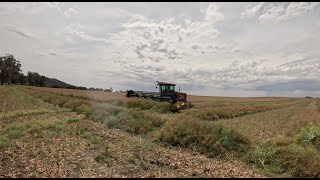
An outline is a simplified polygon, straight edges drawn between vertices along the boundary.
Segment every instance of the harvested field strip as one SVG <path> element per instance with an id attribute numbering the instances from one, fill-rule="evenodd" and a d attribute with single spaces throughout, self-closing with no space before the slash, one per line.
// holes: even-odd
<path id="1" fill-rule="evenodd" d="M 0 120 L 12 118 L 24 116 L 31 116 L 41 114 L 55 114 L 61 112 L 66 112 L 70 110 L 64 110 L 62 109 L 58 111 L 56 110 L 39 109 L 36 110 L 30 110 L 26 111 L 20 110 L 14 111 L 10 111 L 4 114 L 0 114 Z"/>
<path id="2" fill-rule="evenodd" d="M 246 115 L 270 110 L 290 106 L 298 103 L 302 100 L 298 100 L 285 102 L 279 104 L 273 103 L 275 104 L 265 104 L 263 105 L 254 103 L 250 104 L 242 105 L 238 103 L 234 103 L 226 105 L 221 105 L 226 107 L 207 108 L 199 110 L 195 109 L 185 111 L 185 113 L 194 117 L 206 120 L 231 119 L 230 118 L 238 117 Z M 152 109 L 159 112 L 169 112 L 169 105 L 165 103 L 153 102 L 155 101 L 133 98 L 135 99 L 129 99 L 124 102 L 120 103 L 116 101 L 116 103 L 111 103 L 113 104 L 128 107 L 126 108 L 140 109 L 145 110 Z M 35 95 L 36 97 L 45 98 L 44 100 L 54 104 L 61 103 L 54 100 L 51 101 L 51 99 L 58 99 L 59 96 L 66 97 L 72 99 L 79 98 L 76 96 L 72 96 L 72 97 L 50 93 L 45 92 L 41 92 L 35 93 L 37 91 L 31 90 L 27 90 L 28 93 L 31 93 L 31 95 Z M 85 98 L 80 98 L 87 107 L 94 106 L 96 106 L 100 103 L 93 103 L 92 100 Z M 52 96 L 47 98 L 46 99 L 45 95 Z M 66 101 L 62 101 L 63 104 Z M 54 98 L 53 97 L 58 97 Z"/>
<path id="3" fill-rule="evenodd" d="M 287 129 L 286 125 L 290 122 L 291 118 L 295 113 L 297 111 L 302 108 L 306 108 L 311 102 L 306 100 L 298 104 L 284 108 L 276 109 L 268 111 L 240 117 L 221 121 L 216 121 L 215 123 L 238 130 L 241 134 L 253 140 L 258 141 L 264 140 L 278 136 L 284 136 L 293 129 Z"/>
<path id="4" fill-rule="evenodd" d="M 52 93 L 58 95 L 83 99 L 92 101 L 103 102 L 107 102 L 111 103 L 115 102 L 120 105 L 128 100 L 128 98 L 125 98 L 125 94 L 123 93 L 98 92 L 94 91 L 75 90 L 63 89 L 44 88 L 32 87 L 25 87 L 28 89 L 44 92 Z M 251 105 L 255 106 L 256 105 L 261 105 L 261 103 L 253 100 L 256 98 L 252 98 L 252 101 L 245 100 L 239 101 L 226 101 L 224 100 L 211 103 L 206 106 L 200 105 L 199 107 L 205 107 L 209 106 L 210 108 L 215 107 L 225 106 L 230 107 L 228 106 L 243 105 L 249 106 Z M 288 99 L 290 98 L 276 98 L 272 101 L 268 100 L 264 100 L 263 98 L 263 103 L 266 104 L 277 104 L 288 103 L 296 101 L 298 101 L 301 99 L 294 98 Z M 196 106 L 195 108 L 198 108 L 197 105 Z M 197 104 L 197 101 L 194 103 Z M 132 98 L 135 99 L 137 98 Z"/>
<path id="5" fill-rule="evenodd" d="M 23 111 L 11 109 L 14 112 L 20 112 L 20 115 L 13 116 L 11 112 L 6 113 L 12 115 L 0 120 L 5 123 L 0 129 L 0 177 L 266 177 L 254 168 L 236 160 L 221 160 L 208 158 L 203 155 L 186 149 L 172 148 L 164 147 L 147 139 L 140 138 L 116 129 L 107 129 L 99 123 L 85 119 L 85 116 L 77 114 L 73 112 L 66 112 L 55 106 L 59 110 L 46 113 L 40 110 L 44 107 L 39 106 L 38 109 Z M 40 103 L 46 107 L 46 103 Z"/>
<path id="6" fill-rule="evenodd" d="M 91 103 L 85 100 L 81 99 L 67 97 L 55 95 L 50 93 L 35 93 L 29 90 L 25 91 L 29 93 L 48 102 L 59 105 L 59 106 L 72 109 L 74 111 L 78 112 L 83 113 L 89 118 L 91 118 L 99 122 L 105 123 L 109 126 L 114 126 L 125 130 L 134 134 L 145 134 L 148 132 L 160 127 L 163 124 L 164 120 L 163 118 L 157 119 L 159 117 L 158 113 L 150 111 L 146 112 L 140 111 L 136 111 L 138 107 L 138 109 L 142 110 L 146 108 L 149 109 L 154 106 L 155 102 L 151 101 L 152 104 L 149 104 L 142 100 L 136 101 L 127 101 L 133 103 L 128 103 L 126 107 L 118 106 L 107 103 Z M 157 107 L 157 109 L 161 109 L 160 102 Z M 128 107 L 136 110 L 131 110 L 127 108 Z"/>
<path id="7" fill-rule="evenodd" d="M 0 130 L 0 149 L 1 147 L 0 177 L 81 177 L 81 169 L 87 165 L 80 159 L 88 156 L 90 149 L 95 148 L 99 154 L 99 148 L 103 148 L 99 144 L 96 149 L 95 141 L 95 136 L 88 131 L 84 131 L 76 125 L 74 129 L 71 124 L 80 121 L 81 117 L 73 115 L 74 119 L 70 114 L 60 119 L 53 116 L 48 118 L 28 121 L 11 123 L 11 124 Z"/>
<path id="8" fill-rule="evenodd" d="M 57 118 L 62 118 L 67 116 L 71 116 L 73 113 L 74 112 L 67 111 L 61 110 L 63 111 L 47 111 L 49 112 L 41 111 L 32 111 L 31 113 L 27 113 L 22 115 L 16 116 L 18 115 L 12 116 L 5 116 L 4 118 L 0 119 L 0 129 L 12 123 L 16 122 L 20 122 L 33 120 L 38 119 L 46 119 L 51 117 L 52 116 L 59 117 Z"/>
<path id="9" fill-rule="evenodd" d="M 38 109 L 40 107 L 44 109 L 51 109 L 56 110 L 55 106 L 52 106 L 52 104 L 46 103 L 29 95 L 28 95 L 23 92 L 18 90 L 14 87 L 6 87 L 8 88 L 1 89 L 1 93 L 0 93 L 2 97 L 0 100 L 0 113 L 4 113 L 8 112 L 12 110 L 16 111 L 17 110 L 24 110 L 22 111 Z"/>
<path id="10" fill-rule="evenodd" d="M 47 102 L 54 104 L 60 105 L 64 105 L 68 101 L 72 101 L 77 104 L 81 103 L 86 105 L 89 106 L 99 106 L 103 105 L 108 104 L 116 106 L 123 106 L 127 108 L 132 108 L 136 110 L 149 110 L 153 108 L 155 106 L 157 106 L 155 110 L 159 108 L 161 109 L 161 107 L 157 107 L 160 105 L 162 106 L 163 105 L 167 107 L 162 110 L 167 111 L 169 111 L 169 104 L 167 103 L 158 103 L 154 101 L 150 100 L 133 98 L 132 99 L 128 99 L 125 101 L 126 102 L 117 100 L 99 101 L 93 100 L 89 98 L 85 98 L 76 96 L 68 96 L 54 93 L 50 92 L 45 92 L 37 90 L 31 90 L 27 88 L 18 88 L 23 91 L 24 91 L 29 94 L 38 98 L 40 98 Z"/>
<path id="11" fill-rule="evenodd" d="M 235 160 L 223 160 L 208 158 L 196 152 L 187 149 L 183 149 L 175 147 L 165 147 L 157 143 L 153 143 L 150 140 L 131 135 L 118 129 L 110 129 L 106 131 L 102 126 L 94 122 L 87 121 L 85 127 L 87 127 L 99 137 L 107 141 L 109 145 L 109 150 L 112 155 L 109 171 L 112 170 L 113 177 L 245 177 L 243 176 L 252 177 L 266 177 L 252 167 L 249 167 L 243 163 Z M 121 162 L 122 166 L 119 166 L 119 161 Z"/>
<path id="12" fill-rule="evenodd" d="M 316 101 L 312 101 L 307 107 L 300 109 L 294 113 L 294 115 L 290 117 L 290 119 L 286 124 L 286 128 L 284 128 L 285 133 L 287 133 L 287 135 L 293 135 L 298 133 L 301 129 L 301 128 L 311 124 L 315 124 L 320 123 L 320 112 L 318 111 L 317 110 Z"/>
<path id="13" fill-rule="evenodd" d="M 278 104 L 266 104 L 260 105 L 262 104 L 256 105 L 236 105 L 223 107 L 207 108 L 191 110 L 184 112 L 188 115 L 204 120 L 215 121 L 221 119 L 229 119 L 237 117 L 245 116 L 246 115 L 258 113 L 268 111 L 275 109 L 278 109 L 295 105 L 300 103 L 305 100 L 298 100 L 300 101 L 295 101 Z"/>
<path id="14" fill-rule="evenodd" d="M 176 145 L 177 143 L 188 147 L 193 143 L 184 145 L 183 140 L 177 138 L 177 142 L 166 141 L 174 136 L 170 135 L 172 128 L 177 128 L 176 130 L 179 132 L 180 127 L 171 126 L 173 121 L 167 122 L 170 117 L 163 116 L 155 112 L 145 111 L 137 111 L 125 109 L 121 109 L 115 110 L 113 107 L 110 112 L 106 107 L 102 107 L 98 110 L 95 110 L 93 114 L 87 117 L 93 117 L 96 121 L 104 123 L 109 127 L 118 128 L 122 129 L 135 135 L 139 135 L 140 134 L 153 136 L 160 128 L 161 130 L 165 123 L 168 129 L 165 128 L 157 139 L 164 142 L 168 142 L 171 144 Z M 215 127 L 215 125 L 208 126 L 204 120 L 203 122 L 199 121 L 191 127 L 186 127 L 187 129 L 192 128 L 188 130 L 203 132 L 207 132 L 200 136 L 198 133 L 200 140 L 205 141 L 209 139 L 204 137 L 207 136 L 213 138 L 209 140 L 210 145 L 202 144 L 195 144 L 200 151 L 209 155 L 211 154 L 214 156 L 224 156 L 224 153 L 229 149 L 235 151 L 242 151 L 245 149 L 241 147 L 246 144 L 242 139 L 240 135 L 235 135 L 236 133 L 222 129 L 219 127 Z M 195 136 L 192 138 L 199 138 L 193 134 L 188 134 L 188 132 L 182 132 L 187 134 L 187 136 Z M 181 125 L 188 125 L 191 123 L 183 122 L 182 121 Z M 35 96 L 42 97 L 40 93 L 37 93 Z M 225 145 L 223 141 L 230 141 L 232 144 L 225 142 Z M 77 111 L 79 108 L 72 108 Z M 198 130 L 193 128 L 198 128 Z M 110 114 L 111 111 L 113 114 Z M 223 139 L 227 138 L 227 140 Z"/>
<path id="15" fill-rule="evenodd" d="M 161 141 L 169 143 L 175 145 L 179 144 L 189 148 L 197 148 L 201 152 L 208 154 L 210 156 L 223 156 L 226 151 L 222 149 L 228 149 L 229 147 L 229 144 L 224 147 L 216 148 L 214 144 L 218 142 L 222 139 L 226 137 L 231 138 L 227 141 L 233 141 L 234 136 L 240 140 L 235 140 L 235 143 L 230 146 L 234 146 L 234 147 L 230 147 L 231 149 L 239 145 L 241 146 L 242 141 L 240 135 L 233 135 L 233 132 L 222 132 L 222 134 L 210 134 L 216 130 L 220 132 L 219 127 L 212 126 L 214 127 L 209 128 L 207 133 L 205 133 L 203 137 L 207 136 L 212 138 L 212 147 L 208 146 L 209 141 L 206 145 L 200 144 L 196 144 L 192 145 L 192 141 L 185 143 L 183 139 L 178 139 L 181 137 L 176 137 L 170 133 L 175 133 L 174 126 L 170 127 L 171 125 L 166 122 L 170 119 L 170 116 L 165 118 L 160 116 L 155 113 L 147 112 L 143 112 L 129 111 L 125 109 L 121 109 L 117 110 L 113 108 L 111 111 L 106 109 L 106 107 L 101 107 L 101 109 L 94 112 L 92 117 L 96 120 L 100 122 L 105 123 L 108 127 L 119 128 L 136 135 L 141 134 L 145 135 L 152 134 L 159 129 L 162 133 L 157 139 Z M 199 141 L 203 141 L 201 139 L 202 135 L 190 134 L 186 133 L 187 136 L 194 136 L 190 138 L 200 138 Z M 204 131 L 203 126 L 210 127 L 203 123 L 198 122 L 201 133 Z M 184 127 L 192 131 L 194 130 L 199 131 L 193 128 L 198 126 L 193 126 L 191 127 Z M 242 148 L 235 148 L 235 151 L 243 151 Z M 180 124 L 190 124 L 190 122 L 183 122 Z M 37 93 L 36 96 L 41 97 L 41 93 Z M 169 140 L 173 138 L 179 138 L 174 141 Z M 180 133 L 179 127 L 175 130 Z M 77 111 L 79 108 L 72 108 Z M 110 116 L 109 112 L 113 112 Z M 53 96 L 58 96 L 54 95 L 50 94 Z M 191 122 L 195 120 L 194 118 Z M 169 127 L 169 129 L 165 129 Z"/>
<path id="16" fill-rule="evenodd" d="M 125 94 L 124 93 L 120 93 L 102 92 L 93 91 L 83 90 L 73 90 L 67 89 L 47 88 L 31 87 L 25 86 L 20 86 L 31 90 L 38 91 L 52 93 L 58 95 L 73 97 L 81 98 L 84 99 L 88 99 L 100 102 L 120 101 L 122 101 L 126 100 Z"/>
<path id="17" fill-rule="evenodd" d="M 42 129 L 37 129 L 40 125 L 35 121 L 31 121 L 27 124 L 35 124 L 28 129 L 24 129 L 23 133 L 29 131 L 15 140 L 10 145 L 6 145 L 0 152 L 0 177 L 265 177 L 263 174 L 239 161 L 233 160 L 221 160 L 208 158 L 198 153 L 187 150 L 176 148 L 166 148 L 153 143 L 147 140 L 132 136 L 119 130 L 111 130 L 105 131 L 99 124 L 85 120 L 80 120 L 73 123 L 69 123 L 64 127 L 57 123 L 62 121 L 53 119 L 52 123 L 47 122 L 42 125 Z M 77 126 L 79 130 L 85 127 L 89 127 L 88 131 L 90 136 L 80 136 L 71 132 L 76 132 Z M 92 141 L 87 137 L 94 137 L 102 144 L 98 145 Z M 6 130 L 22 126 L 16 125 L 6 129 Z M 59 128 L 53 128 L 52 124 L 57 124 Z M 33 140 L 29 143 L 26 143 L 26 139 Z M 100 146 L 107 143 L 107 146 Z M 63 133 L 67 130 L 68 133 Z"/>
<path id="18" fill-rule="evenodd" d="M 309 99 L 280 100 L 281 102 L 269 102 L 260 104 L 256 102 L 236 103 L 229 103 L 233 105 L 200 110 L 211 110 L 220 109 L 225 111 L 231 109 L 235 113 L 244 112 L 244 116 L 226 120 L 211 121 L 203 121 L 189 113 L 193 110 L 187 110 L 180 114 L 162 113 L 151 110 L 160 103 L 138 99 L 128 99 L 124 104 L 98 103 L 84 99 L 53 94 L 19 87 L 23 91 L 42 99 L 47 102 L 71 109 L 74 111 L 84 113 L 86 117 L 96 120 L 92 121 L 86 119 L 65 125 L 65 123 L 56 123 L 54 130 L 60 133 L 59 129 L 69 128 L 68 132 L 78 132 L 92 144 L 91 150 L 83 150 L 84 154 L 80 157 L 86 159 L 86 166 L 80 166 L 81 177 L 178 177 L 209 177 L 213 175 L 227 177 L 234 176 L 232 171 L 218 173 L 224 166 L 237 169 L 231 163 L 238 164 L 237 158 L 271 172 L 280 173 L 290 173 L 284 176 L 317 177 L 318 169 L 314 168 L 310 170 L 304 168 L 318 165 L 319 155 L 313 147 L 309 150 L 295 143 L 293 136 L 308 122 L 316 122 L 318 117 L 315 100 Z M 212 157 L 222 157 L 226 160 L 208 159 L 208 163 L 219 161 L 224 164 L 216 170 L 209 170 L 213 167 L 217 167 L 217 164 L 206 164 L 206 157 L 193 151 L 200 152 Z M 257 109 L 270 108 L 279 108 L 253 114 L 245 115 L 246 111 L 251 112 Z M 263 144 L 269 139 L 277 141 L 273 145 Z M 118 133 L 112 140 L 108 138 L 114 132 Z M 196 159 L 186 158 L 189 156 L 193 157 L 198 155 L 200 162 Z M 240 171 L 236 170 L 236 177 L 242 177 Z M 178 146 L 185 147 L 178 152 Z M 76 135 L 67 133 L 65 137 Z M 119 128 L 123 131 L 107 128 Z M 97 146 L 96 142 L 104 142 Z M 297 165 L 297 160 L 303 165 Z M 259 177 L 261 173 L 253 175 Z M 129 135 L 126 131 L 136 136 Z M 285 129 L 288 123 L 289 128 Z M 171 145 L 176 146 L 170 149 Z M 161 146 L 162 142 L 166 146 Z M 279 158 L 277 154 L 282 154 Z M 63 175 L 69 177 L 71 175 Z"/>
<path id="19" fill-rule="evenodd" d="M 79 107 L 84 106 L 80 104 L 85 104 L 89 109 L 93 109 L 95 111 L 91 117 L 100 122 L 106 123 L 110 127 L 115 127 L 123 129 L 134 134 L 146 134 L 151 132 L 162 127 L 162 126 L 166 121 L 166 119 L 160 117 L 156 114 L 142 113 L 129 111 L 120 108 L 114 107 L 108 110 L 104 107 L 100 106 L 100 108 L 94 107 L 86 101 L 82 100 L 84 102 L 79 102 L 77 107 L 70 107 L 76 111 L 85 111 L 90 112 L 90 110 L 84 109 Z M 55 96 L 50 98 L 44 99 L 51 103 L 55 103 L 55 101 L 59 99 L 58 95 L 54 95 L 49 93 L 49 96 Z M 217 118 L 232 118 L 236 115 L 232 114 L 228 116 L 227 112 L 220 111 L 222 116 Z M 48 96 L 41 96 L 47 93 L 38 93 L 34 95 L 41 98 Z M 236 109 L 234 111 L 238 116 L 246 114 L 246 112 L 237 112 Z M 247 112 L 252 113 L 250 106 Z M 212 117 L 216 117 L 216 115 L 208 114 Z M 112 112 L 111 117 L 109 114 L 108 116 L 109 112 Z M 205 115 L 207 114 L 201 113 L 199 115 Z M 29 91 L 30 94 L 35 92 Z M 65 107 L 66 103 L 61 106 Z M 122 114 L 121 111 L 125 111 Z M 212 113 L 211 109 L 209 112 Z M 49 100 L 52 99 L 52 101 Z M 191 112 L 193 111 L 188 111 Z"/>

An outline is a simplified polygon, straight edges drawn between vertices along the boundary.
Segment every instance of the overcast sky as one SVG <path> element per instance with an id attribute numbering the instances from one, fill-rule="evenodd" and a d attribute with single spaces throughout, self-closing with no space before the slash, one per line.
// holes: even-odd
<path id="1" fill-rule="evenodd" d="M 28 71 L 35 71 L 46 76 L 59 79 L 73 85 L 89 87 L 142 90 L 156 91 L 156 81 L 167 81 L 175 83 L 181 87 L 181 91 L 198 95 L 229 96 L 320 96 L 320 2 L 262 3 L 257 2 L 237 3 L 233 2 L 217 3 L 150 3 L 142 2 L 138 3 L 66 2 L 54 3 L 50 2 L 40 3 L 21 2 L 17 3 L 5 2 L 0 2 L 0 55 L 12 54 L 21 62 L 24 73 Z"/>

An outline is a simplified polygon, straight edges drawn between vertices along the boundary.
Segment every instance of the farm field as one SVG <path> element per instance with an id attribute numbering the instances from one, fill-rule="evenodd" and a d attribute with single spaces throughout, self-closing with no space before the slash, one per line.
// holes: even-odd
<path id="1" fill-rule="evenodd" d="M 183 110 L 179 113 L 171 113 L 167 103 L 135 98 L 126 98 L 124 93 L 103 92 L 24 86 L 5 86 L 0 86 L 0 177 L 320 177 L 320 100 L 316 98 L 299 98 L 267 97 L 251 98 L 188 96 L 188 100 L 194 104 L 194 108 Z"/>

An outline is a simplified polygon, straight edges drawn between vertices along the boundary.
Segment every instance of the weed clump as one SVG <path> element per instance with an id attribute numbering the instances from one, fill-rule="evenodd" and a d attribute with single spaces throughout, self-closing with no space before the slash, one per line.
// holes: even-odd
<path id="1" fill-rule="evenodd" d="M 201 121 L 193 119 L 183 119 L 179 120 L 175 120 L 171 120 L 166 123 L 159 132 L 157 140 L 168 143 L 172 145 L 179 145 L 193 149 L 195 149 L 201 152 L 206 154 L 211 157 L 216 156 L 220 156 L 229 151 L 238 152 L 244 152 L 248 147 L 249 141 L 233 130 L 226 129 L 218 125 L 213 124 L 209 122 Z"/>
<path id="2" fill-rule="evenodd" d="M 277 153 L 277 157 L 281 163 L 281 167 L 283 171 L 291 173 L 293 176 L 298 177 L 320 177 L 320 157 L 319 153 L 315 148 L 309 147 L 304 147 L 294 144 L 291 145 L 284 148 L 279 148 L 276 153 Z"/>
<path id="3" fill-rule="evenodd" d="M 309 125 L 301 130 L 299 134 L 297 136 L 297 142 L 303 146 L 312 146 L 318 150 L 320 153 L 320 125 Z"/>
<path id="4" fill-rule="evenodd" d="M 259 167 L 268 170 L 272 172 L 281 173 L 285 172 L 290 174 L 295 177 L 320 177 L 320 161 L 319 140 L 320 130 L 319 126 L 315 125 L 309 125 L 301 130 L 295 137 L 297 138 L 295 139 L 287 137 L 273 140 L 255 147 L 246 155 L 246 159 L 249 163 L 253 163 Z"/>
<path id="5" fill-rule="evenodd" d="M 125 107 L 127 108 L 141 110 L 147 110 L 151 109 L 154 105 L 156 105 L 157 102 L 152 101 L 152 100 L 136 99 L 130 99 L 125 103 Z"/>
<path id="6" fill-rule="evenodd" d="M 246 159 L 249 163 L 253 163 L 259 167 L 265 169 L 267 168 L 272 169 L 270 167 L 274 166 L 276 162 L 275 162 L 277 158 L 276 157 L 276 147 L 272 144 L 268 143 L 264 143 L 254 147 L 254 148 L 250 150 L 246 156 L 247 159 Z"/>
<path id="7" fill-rule="evenodd" d="M 131 110 L 129 110 L 122 113 L 117 116 L 118 123 L 120 128 L 125 130 L 128 132 L 135 134 L 146 134 L 149 132 L 159 128 L 164 124 L 165 120 L 160 116 L 154 113 L 137 111 Z"/>
<path id="8" fill-rule="evenodd" d="M 91 106 L 87 104 L 82 104 L 74 109 L 78 112 L 84 113 L 91 112 L 93 110 L 92 106 Z"/>
<path id="9" fill-rule="evenodd" d="M 170 107 L 171 106 L 170 103 L 166 102 L 160 102 L 156 104 L 149 110 L 161 113 L 167 113 L 171 112 Z"/>
<path id="10" fill-rule="evenodd" d="M 73 131 L 75 135 L 79 136 L 80 137 L 88 140 L 92 142 L 93 143 L 98 143 L 98 141 L 97 136 L 88 129 L 83 127 L 77 126 Z"/>
<path id="11" fill-rule="evenodd" d="M 110 163 L 112 156 L 111 151 L 110 153 L 109 147 L 107 144 L 104 148 L 104 151 L 100 154 L 94 158 L 97 162 L 106 163 Z"/>
<path id="12" fill-rule="evenodd" d="M 87 105 L 88 103 L 86 101 L 78 99 L 69 99 L 63 106 L 64 108 L 68 108 L 73 110 L 76 111 L 77 109 L 77 107 L 81 106 L 83 104 Z"/>

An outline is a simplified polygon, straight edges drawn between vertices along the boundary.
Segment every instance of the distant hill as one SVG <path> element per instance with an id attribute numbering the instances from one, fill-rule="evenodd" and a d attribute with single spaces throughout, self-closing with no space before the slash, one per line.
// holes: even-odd
<path id="1" fill-rule="evenodd" d="M 62 88 L 73 89 L 86 90 L 103 91 L 112 92 L 112 89 L 106 89 L 104 90 L 100 88 L 89 88 L 89 89 L 85 87 L 71 85 L 69 84 L 54 78 L 46 78 L 46 80 L 44 84 L 45 84 L 45 87 L 56 88 Z"/>
<path id="2" fill-rule="evenodd" d="M 46 87 L 59 88 L 69 88 L 76 87 L 76 86 L 68 84 L 57 79 L 53 78 L 47 78 L 46 82 L 45 80 L 45 85 Z"/>

